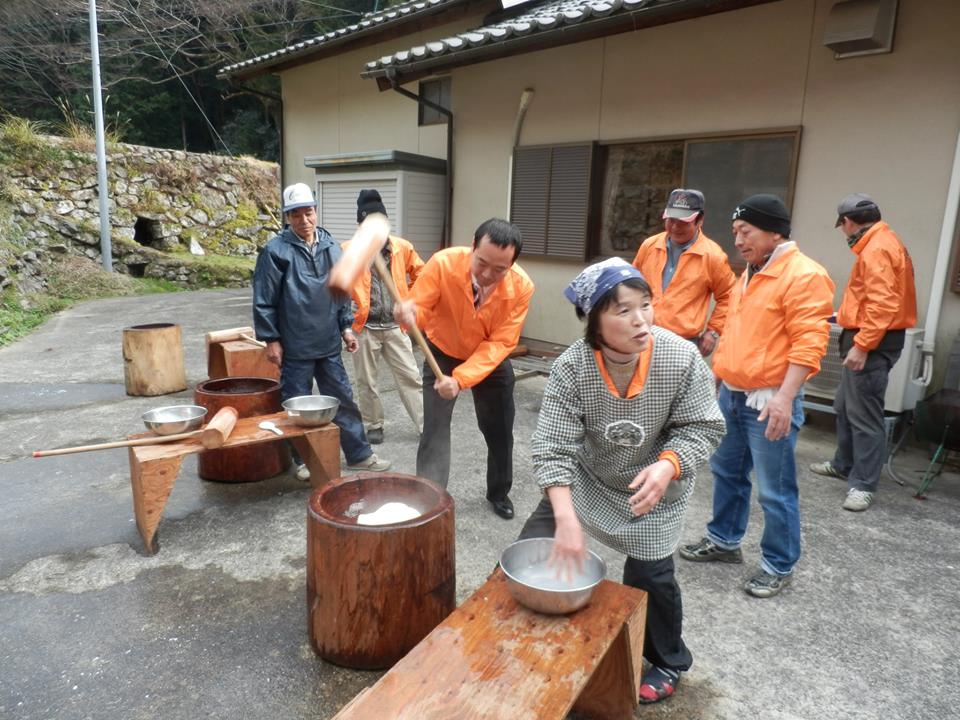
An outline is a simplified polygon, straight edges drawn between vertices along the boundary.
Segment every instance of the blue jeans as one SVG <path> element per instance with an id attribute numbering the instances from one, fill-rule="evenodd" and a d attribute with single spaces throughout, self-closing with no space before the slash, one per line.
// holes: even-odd
<path id="1" fill-rule="evenodd" d="M 366 438 L 360 412 L 353 400 L 349 379 L 339 354 L 320 358 L 302 360 L 283 357 L 281 367 L 281 396 L 283 401 L 292 397 L 312 394 L 313 380 L 317 382 L 319 393 L 337 398 L 340 402 L 338 411 L 333 421 L 340 429 L 340 444 L 349 465 L 364 461 L 372 455 L 372 450 Z"/>
<path id="2" fill-rule="evenodd" d="M 729 391 L 725 385 L 721 385 L 719 405 L 726 421 L 727 433 L 709 462 L 714 476 L 713 517 L 707 527 L 707 537 L 722 549 L 738 548 L 747 529 L 752 486 L 750 479 L 751 469 L 756 471 L 759 503 L 764 513 L 764 528 L 761 540 L 761 566 L 766 572 L 780 576 L 790 574 L 799 558 L 801 541 L 800 534 L 799 499 L 796 474 L 795 451 L 797 435 L 803 421 L 801 393 L 793 400 L 791 432 L 782 440 L 770 441 L 763 436 L 768 422 L 757 422 L 759 412 L 745 405 L 746 393 Z"/>

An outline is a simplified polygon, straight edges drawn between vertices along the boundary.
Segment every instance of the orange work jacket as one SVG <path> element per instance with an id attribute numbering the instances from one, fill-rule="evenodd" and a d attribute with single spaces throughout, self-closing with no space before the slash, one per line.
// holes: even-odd
<path id="1" fill-rule="evenodd" d="M 835 286 L 825 269 L 793 246 L 787 248 L 746 284 L 748 269 L 744 271 L 733 290 L 724 332 L 714 356 L 712 367 L 717 377 L 734 387 L 745 390 L 779 386 L 783 382 L 790 363 L 810 368 L 808 379 L 819 372 L 821 359 L 826 353 L 829 337 L 828 319 L 831 315 Z"/>
<path id="2" fill-rule="evenodd" d="M 699 337 L 706 327 L 722 335 L 728 310 L 729 297 L 736 280 L 724 250 L 700 230 L 696 240 L 680 256 L 676 270 L 665 293 L 662 288 L 662 274 L 668 258 L 666 232 L 647 238 L 641 245 L 632 263 L 643 274 L 652 291 L 652 301 L 654 309 L 654 323 L 688 339 Z M 707 322 L 711 296 L 715 299 L 715 307 Z"/>
<path id="3" fill-rule="evenodd" d="M 390 235 L 388 240 L 391 250 L 390 273 L 401 297 L 405 301 L 409 296 L 409 288 L 418 277 L 424 263 L 411 243 L 401 237 Z M 372 275 L 371 268 L 366 268 L 359 276 L 351 291 L 351 297 L 356 307 L 354 315 L 353 330 L 358 333 L 363 329 L 369 316 Z M 342 250 L 346 250 L 350 242 L 342 242 Z"/>
<path id="4" fill-rule="evenodd" d="M 871 226 L 851 249 L 857 255 L 837 315 L 837 322 L 841 327 L 858 330 L 852 342 L 862 350 L 869 352 L 877 347 L 887 331 L 914 327 L 917 320 L 916 295 L 913 264 L 910 255 L 898 237 L 885 222 L 880 221 Z"/>
<path id="5" fill-rule="evenodd" d="M 471 274 L 472 248 L 459 246 L 438 251 L 426 263 L 411 291 L 411 297 L 417 305 L 417 322 L 432 343 L 449 356 L 463 360 L 451 373 L 463 389 L 476 385 L 488 376 L 517 346 L 535 284 L 520 267 L 515 263 L 478 308 L 474 308 Z"/>

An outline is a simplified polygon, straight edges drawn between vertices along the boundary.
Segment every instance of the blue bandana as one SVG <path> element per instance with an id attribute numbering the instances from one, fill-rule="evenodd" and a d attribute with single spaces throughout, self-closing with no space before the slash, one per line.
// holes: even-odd
<path id="1" fill-rule="evenodd" d="M 617 285 L 629 279 L 634 278 L 644 279 L 639 270 L 621 258 L 615 257 L 591 265 L 580 272 L 564 291 L 565 297 L 580 309 L 584 314 L 588 314 L 597 302 L 608 292 Z"/>

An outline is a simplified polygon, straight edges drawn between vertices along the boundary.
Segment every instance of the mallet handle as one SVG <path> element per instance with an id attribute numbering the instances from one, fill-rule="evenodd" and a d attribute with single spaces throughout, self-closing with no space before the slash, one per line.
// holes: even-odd
<path id="1" fill-rule="evenodd" d="M 387 288 L 393 298 L 395 303 L 401 303 L 403 301 L 382 256 L 379 252 L 374 257 L 374 268 Z M 445 375 L 440 368 L 425 338 L 419 328 L 414 323 L 408 330 L 423 351 L 427 362 L 437 378 L 439 378 Z"/>

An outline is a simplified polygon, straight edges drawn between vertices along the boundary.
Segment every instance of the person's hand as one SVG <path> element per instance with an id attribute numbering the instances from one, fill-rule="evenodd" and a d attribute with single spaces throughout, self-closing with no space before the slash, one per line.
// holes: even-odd
<path id="1" fill-rule="evenodd" d="M 455 399 L 459 393 L 461 389 L 457 380 L 450 376 L 444 375 L 436 379 L 434 384 L 434 388 L 439 395 L 444 399 L 449 400 Z"/>
<path id="2" fill-rule="evenodd" d="M 283 349 L 280 341 L 272 341 L 267 343 L 266 350 L 266 357 L 269 362 L 274 364 L 279 367 L 281 366 L 283 355 Z"/>
<path id="3" fill-rule="evenodd" d="M 766 404 L 758 416 L 758 423 L 767 420 L 767 426 L 763 435 L 767 440 L 776 441 L 786 437 L 791 428 L 793 399 L 788 397 L 781 392 L 777 392 Z"/>
<path id="4" fill-rule="evenodd" d="M 570 580 L 576 572 L 581 571 L 586 555 L 586 540 L 579 521 L 575 515 L 568 519 L 557 518 L 553 549 L 547 563 L 549 567 L 556 569 L 558 577 L 565 576 Z"/>
<path id="5" fill-rule="evenodd" d="M 863 370 L 868 354 L 868 352 L 861 349 L 857 346 L 853 344 L 843 361 L 843 366 L 853 371 L 859 371 Z"/>
<path id="6" fill-rule="evenodd" d="M 718 342 L 718 337 L 712 330 L 708 330 L 699 338 L 698 347 L 699 351 L 703 357 L 709 356 L 714 350 Z"/>
<path id="7" fill-rule="evenodd" d="M 342 333 L 342 338 L 349 353 L 354 353 L 358 350 L 359 346 L 358 340 L 351 329 L 347 328 Z"/>
<path id="8" fill-rule="evenodd" d="M 629 499 L 630 508 L 634 515 L 638 516 L 643 515 L 652 510 L 661 499 L 668 485 L 672 480 L 675 473 L 675 466 L 667 460 L 658 460 L 658 461 L 642 469 L 628 487 L 632 490 L 638 490 Z"/>
<path id="9" fill-rule="evenodd" d="M 399 302 L 394 304 L 394 320 L 404 327 L 410 327 L 416 325 L 416 306 L 415 302 L 410 300 Z"/>

